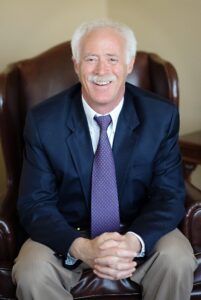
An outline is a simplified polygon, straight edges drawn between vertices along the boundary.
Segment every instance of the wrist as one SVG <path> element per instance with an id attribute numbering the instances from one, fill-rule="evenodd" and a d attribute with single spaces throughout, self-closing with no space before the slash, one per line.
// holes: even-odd
<path id="1" fill-rule="evenodd" d="M 127 232 L 125 235 L 127 239 L 131 249 L 135 252 L 138 253 L 140 253 L 142 249 L 142 245 L 140 241 L 137 237 L 133 232 Z"/>
<path id="2" fill-rule="evenodd" d="M 83 253 L 84 249 L 86 246 L 88 239 L 81 237 L 77 238 L 76 238 L 71 245 L 70 249 L 69 250 L 69 254 L 76 259 L 83 260 Z"/>

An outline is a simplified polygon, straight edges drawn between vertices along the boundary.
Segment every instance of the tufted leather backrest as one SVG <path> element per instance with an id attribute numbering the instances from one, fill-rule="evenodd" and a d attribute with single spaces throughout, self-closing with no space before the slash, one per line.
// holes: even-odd
<path id="1" fill-rule="evenodd" d="M 21 171 L 22 159 L 23 140 L 22 136 L 26 112 L 34 105 L 62 91 L 76 83 L 78 79 L 74 71 L 71 55 L 70 42 L 67 41 L 50 49 L 35 57 L 14 63 L 7 68 L 0 76 L 0 131 L 7 175 L 7 180 L 8 184 L 16 187 L 17 190 Z M 151 91 L 169 99 L 178 105 L 179 94 L 178 89 L 178 81 L 177 74 L 174 68 L 170 63 L 163 60 L 158 55 L 139 51 L 137 54 L 133 71 L 129 76 L 127 80 L 131 83 L 143 88 Z"/>

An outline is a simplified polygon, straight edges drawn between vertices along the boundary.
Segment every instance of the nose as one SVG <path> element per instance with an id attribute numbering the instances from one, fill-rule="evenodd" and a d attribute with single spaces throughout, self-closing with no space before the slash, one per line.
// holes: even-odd
<path id="1" fill-rule="evenodd" d="M 96 63 L 95 73 L 98 75 L 103 75 L 107 73 L 108 69 L 108 64 L 103 60 L 98 60 L 97 65 Z"/>

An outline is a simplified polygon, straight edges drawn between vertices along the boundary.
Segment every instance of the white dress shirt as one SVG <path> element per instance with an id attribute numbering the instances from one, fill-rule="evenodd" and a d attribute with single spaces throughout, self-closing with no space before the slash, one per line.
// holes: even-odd
<path id="1" fill-rule="evenodd" d="M 87 120 L 91 138 L 93 150 L 95 154 L 98 144 L 100 132 L 100 128 L 97 123 L 94 119 L 95 116 L 101 116 L 101 114 L 96 113 L 87 103 L 84 99 L 82 96 L 82 101 Z M 110 114 L 112 121 L 108 127 L 107 132 L 108 137 L 112 148 L 113 144 L 113 142 L 117 124 L 118 118 L 123 105 L 124 99 L 122 99 L 122 100 L 114 110 L 109 113 L 107 113 L 107 115 Z"/>

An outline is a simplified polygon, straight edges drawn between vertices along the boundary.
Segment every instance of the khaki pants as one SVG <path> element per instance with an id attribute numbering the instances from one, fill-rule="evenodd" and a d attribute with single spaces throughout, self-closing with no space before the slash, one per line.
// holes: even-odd
<path id="1" fill-rule="evenodd" d="M 160 239 L 156 245 L 152 256 L 136 270 L 131 279 L 132 280 L 142 285 L 143 295 L 143 300 L 189 300 L 193 283 L 193 274 L 197 264 L 191 247 L 188 241 L 177 228 Z M 77 284 L 82 274 L 84 263 L 71 272 L 63 267 L 61 262 L 53 253 L 51 249 L 39 243 L 33 241 L 29 239 L 23 245 L 14 265 L 12 274 L 14 283 L 18 286 L 16 294 L 19 300 L 69 300 L 74 299 L 70 293 L 71 288 Z"/>

